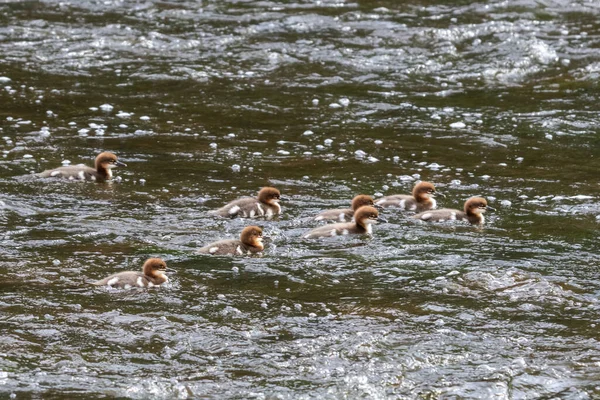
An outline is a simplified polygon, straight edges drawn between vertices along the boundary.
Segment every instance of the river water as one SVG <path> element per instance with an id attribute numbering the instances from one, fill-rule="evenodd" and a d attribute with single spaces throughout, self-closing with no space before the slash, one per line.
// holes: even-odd
<path id="1" fill-rule="evenodd" d="M 600 69 L 600 7 L 597 1 L 329 1 L 46 1 L 0 1 L 0 398 L 65 398 L 400 399 L 584 399 L 600 397 L 599 303 L 600 145 L 598 104 Z M 389 222 L 375 226 L 373 236 L 304 240 L 301 235 L 318 224 L 310 218 L 323 209 L 346 206 L 358 192 L 376 196 L 409 192 L 417 180 L 431 180 L 446 197 L 437 199 L 441 206 L 459 208 L 469 196 L 483 195 L 497 211 L 487 213 L 484 228 L 455 224 L 421 224 L 392 209 L 382 212 Z M 215 240 L 234 237 L 252 221 L 216 219 L 206 213 L 237 197 L 251 195 L 267 184 L 281 189 L 283 215 L 274 221 L 255 220 L 272 239 L 262 257 L 229 258 L 195 255 L 193 250 Z M 96 153 L 113 150 L 128 167 L 115 170 L 116 179 L 106 184 L 35 180 L 30 174 L 69 162 L 92 164 Z M 170 283 L 158 289 L 121 291 L 92 287 L 89 282 L 123 270 L 138 270 L 149 256 L 163 257 L 172 269 Z"/>

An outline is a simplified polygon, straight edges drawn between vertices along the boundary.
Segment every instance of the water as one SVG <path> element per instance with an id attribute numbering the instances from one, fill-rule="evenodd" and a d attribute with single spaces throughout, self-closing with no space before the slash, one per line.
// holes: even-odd
<path id="1" fill-rule="evenodd" d="M 600 8 L 595 1 L 443 2 L 249 1 L 135 2 L 6 2 L 0 5 L 0 275 L 0 397 L 29 398 L 411 398 L 586 399 L 600 396 L 598 226 L 600 222 L 597 84 L 600 68 Z M 300 237 L 316 224 L 310 218 L 323 209 L 347 206 L 354 195 L 408 193 L 417 179 L 433 181 L 446 198 L 438 199 L 441 206 L 456 208 L 472 195 L 483 195 L 498 212 L 486 214 L 485 227 L 422 224 L 386 209 L 388 223 L 375 226 L 373 237 L 350 237 L 308 241 Z M 214 219 L 206 213 L 241 195 L 253 195 L 264 185 L 277 186 L 288 199 L 278 221 L 257 221 L 272 239 L 262 258 L 230 258 L 193 255 L 195 249 L 213 240 L 236 237 L 248 221 Z M 129 167 L 116 170 L 117 181 L 103 184 L 41 181 L 27 176 L 67 161 L 89 163 L 102 150 L 114 151 Z M 150 255 L 166 258 L 172 283 L 155 291 L 113 291 L 90 287 L 89 282 L 122 270 L 137 270 Z"/>

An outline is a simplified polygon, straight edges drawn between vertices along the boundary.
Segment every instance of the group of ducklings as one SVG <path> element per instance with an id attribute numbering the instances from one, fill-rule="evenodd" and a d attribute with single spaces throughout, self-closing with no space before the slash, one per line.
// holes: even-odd
<path id="1" fill-rule="evenodd" d="M 339 221 L 339 222 L 318 227 L 302 235 L 305 239 L 353 234 L 372 234 L 372 224 L 388 221 L 379 216 L 378 209 L 393 207 L 418 213 L 411 217 L 426 222 L 467 221 L 472 224 L 484 224 L 483 212 L 491 208 L 485 199 L 480 197 L 472 197 L 465 202 L 463 210 L 451 209 L 435 209 L 437 205 L 435 198 L 436 190 L 432 183 L 423 181 L 416 184 L 411 195 L 391 195 L 375 200 L 370 196 L 362 194 L 355 196 L 351 203 L 351 208 L 328 210 L 319 213 L 314 219 L 318 221 Z M 237 199 L 218 209 L 211 212 L 211 214 L 227 218 L 247 218 L 264 217 L 269 219 L 281 213 L 279 202 L 282 198 L 278 189 L 271 187 L 263 187 L 256 198 L 248 197 Z M 161 258 L 150 258 L 144 264 L 141 272 L 128 271 L 115 274 L 93 283 L 96 285 L 126 288 L 159 286 L 169 280 L 164 273 L 167 269 L 166 263 Z M 44 171 L 39 176 L 49 178 L 60 178 L 74 180 L 104 181 L 112 178 L 112 168 L 126 165 L 118 160 L 115 154 L 108 152 L 103 152 L 96 157 L 94 169 L 83 165 L 67 166 Z M 250 255 L 264 250 L 262 229 L 255 225 L 244 227 L 239 239 L 222 240 L 206 245 L 196 251 L 201 254 L 224 255 Z"/>

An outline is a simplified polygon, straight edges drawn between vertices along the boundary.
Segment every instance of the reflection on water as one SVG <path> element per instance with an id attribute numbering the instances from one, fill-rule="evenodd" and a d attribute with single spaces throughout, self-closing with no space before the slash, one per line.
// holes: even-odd
<path id="1" fill-rule="evenodd" d="M 599 154 L 594 88 L 600 71 L 598 9 L 594 2 L 422 2 L 417 3 L 324 1 L 316 2 L 45 2 L 0 3 L 0 256 L 0 332 L 0 394 L 13 397 L 244 398 L 591 398 L 599 396 L 598 292 Z M 358 192 L 378 196 L 407 192 L 420 179 L 431 181 L 447 196 L 438 200 L 442 207 L 459 208 L 469 196 L 483 195 L 497 211 L 486 215 L 485 227 L 423 224 L 389 208 L 383 212 L 389 223 L 374 226 L 374 236 L 305 240 L 301 236 L 319 224 L 311 218 L 323 209 L 345 207 Z M 286 197 L 280 219 L 257 222 L 272 239 L 262 257 L 235 258 L 194 255 L 194 250 L 214 240 L 237 237 L 248 221 L 216 219 L 206 213 L 239 196 L 252 196 L 264 185 L 277 186 Z M 124 292 L 90 288 L 88 283 L 121 270 L 137 270 L 148 256 L 161 256 L 174 270 L 169 284 L 157 290 Z M 63 160 L 91 165 L 97 153 L 112 150 L 129 166 L 115 170 L 116 181 L 96 184 L 39 180 L 29 174 L 60 165 Z"/>

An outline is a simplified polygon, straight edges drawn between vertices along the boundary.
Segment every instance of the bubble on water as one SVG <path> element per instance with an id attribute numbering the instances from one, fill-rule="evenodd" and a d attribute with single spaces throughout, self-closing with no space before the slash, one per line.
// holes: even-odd
<path id="1" fill-rule="evenodd" d="M 309 313 L 308 316 L 309 318 L 313 318 L 313 319 L 317 317 L 318 316 L 314 313 Z"/>
<path id="2" fill-rule="evenodd" d="M 40 130 L 39 134 L 43 137 L 47 137 L 50 136 L 50 132 L 48 127 L 42 127 Z"/>
<path id="3" fill-rule="evenodd" d="M 546 139 L 549 140 L 553 140 L 553 135 L 548 133 L 546 133 L 545 136 Z"/>
<path id="4" fill-rule="evenodd" d="M 71 163 L 71 161 L 67 159 L 64 160 L 60 163 L 64 166 L 69 166 Z"/>
<path id="5" fill-rule="evenodd" d="M 86 128 L 82 128 L 78 130 L 78 134 L 81 136 L 88 136 L 88 134 L 90 130 Z"/>
<path id="6" fill-rule="evenodd" d="M 22 121 L 18 121 L 17 124 L 20 125 L 27 125 L 32 124 L 32 121 L 28 120 L 24 120 Z"/>
<path id="7" fill-rule="evenodd" d="M 309 136 L 314 134 L 315 133 L 311 130 L 307 130 L 303 132 L 304 137 L 305 136 Z"/>
<path id="8" fill-rule="evenodd" d="M 262 156 L 262 153 L 260 152 L 253 152 L 252 155 L 258 157 Z"/>
<path id="9" fill-rule="evenodd" d="M 398 156 L 393 156 L 392 160 L 393 160 L 394 163 L 398 163 L 400 161 L 400 157 Z"/>
<path id="10" fill-rule="evenodd" d="M 490 178 L 490 176 L 488 175 L 483 175 L 482 174 L 481 179 L 485 180 L 489 180 Z"/>
<path id="11" fill-rule="evenodd" d="M 500 203 L 501 206 L 503 207 L 507 207 L 507 208 L 512 206 L 512 202 L 508 200 L 502 200 Z"/>
<path id="12" fill-rule="evenodd" d="M 389 186 L 387 185 L 383 185 L 382 188 L 383 191 L 385 191 L 389 190 Z"/>
<path id="13" fill-rule="evenodd" d="M 225 300 L 226 296 L 225 298 L 225 295 L 221 294 L 218 294 L 217 297 L 219 300 Z"/>
<path id="14" fill-rule="evenodd" d="M 240 165 L 236 164 L 235 164 L 231 166 L 232 171 L 237 172 L 239 172 L 241 169 Z"/>
<path id="15" fill-rule="evenodd" d="M 33 155 L 29 154 L 24 154 L 23 157 L 23 159 L 29 159 L 33 158 Z"/>
<path id="16" fill-rule="evenodd" d="M 227 136 L 227 137 L 232 138 L 236 137 L 236 134 L 234 133 L 229 133 Z"/>
<path id="17" fill-rule="evenodd" d="M 500 163 L 497 165 L 504 167 L 508 166 L 507 165 L 507 163 Z"/>
<path id="18" fill-rule="evenodd" d="M 115 107 L 109 104 L 103 104 L 98 107 L 103 111 L 108 112 L 109 112 L 113 110 L 114 108 Z"/>
<path id="19" fill-rule="evenodd" d="M 289 155 L 290 153 L 289 151 L 283 150 L 278 150 L 277 153 L 281 155 Z"/>
<path id="20" fill-rule="evenodd" d="M 343 107 L 338 103 L 334 103 L 336 102 L 329 104 L 329 107 L 335 109 Z"/>
<path id="21" fill-rule="evenodd" d="M 370 162 L 374 163 L 379 161 L 380 160 L 372 156 L 369 156 L 367 160 Z"/>
<path id="22" fill-rule="evenodd" d="M 331 145 L 333 142 L 333 140 L 331 139 L 325 139 L 324 142 L 325 145 L 330 146 L 331 146 Z"/>
<path id="23" fill-rule="evenodd" d="M 263 309 L 267 309 L 268 307 L 268 306 L 266 302 L 262 302 L 261 305 L 261 306 Z"/>
<path id="24" fill-rule="evenodd" d="M 412 175 L 413 178 L 417 180 L 421 178 L 421 175 L 417 173 L 416 173 Z"/>
<path id="25" fill-rule="evenodd" d="M 463 122 L 455 122 L 450 124 L 450 127 L 454 129 L 462 129 L 466 127 L 466 124 Z"/>
<path id="26" fill-rule="evenodd" d="M 11 78 L 4 76 L 0 76 L 0 83 L 6 83 L 11 81 Z"/>
<path id="27" fill-rule="evenodd" d="M 296 303 L 295 305 L 294 303 L 294 307 L 297 311 L 301 311 L 302 309 L 302 305 L 298 303 Z"/>
<path id="28" fill-rule="evenodd" d="M 368 154 L 364 151 L 359 149 L 360 150 L 356 150 L 354 153 L 357 158 L 363 158 Z"/>
<path id="29" fill-rule="evenodd" d="M 325 148 L 324 146 L 319 144 L 320 145 L 316 145 L 315 148 L 318 150 L 324 150 Z"/>
<path id="30" fill-rule="evenodd" d="M 377 145 L 381 145 L 383 142 L 384 141 L 378 139 L 373 142 Z"/>
<path id="31" fill-rule="evenodd" d="M 54 113 L 54 112 L 50 110 L 47 110 L 46 113 L 48 117 L 51 117 L 57 115 L 55 114 Z"/>
<path id="32" fill-rule="evenodd" d="M 234 274 L 238 274 L 239 272 L 239 267 L 235 266 L 232 267 L 232 271 Z"/>
<path id="33" fill-rule="evenodd" d="M 306 151 L 302 154 L 309 156 L 307 155 L 312 155 L 313 153 L 309 151 Z"/>
<path id="34" fill-rule="evenodd" d="M 412 176 L 406 175 L 402 175 L 398 177 L 399 180 L 405 182 L 413 181 L 415 180 Z"/>
<path id="35" fill-rule="evenodd" d="M 316 106 L 319 104 L 319 99 L 313 99 L 312 102 L 313 105 Z"/>
<path id="36" fill-rule="evenodd" d="M 218 147 L 217 143 L 213 143 L 215 142 L 209 144 L 210 148 L 215 149 Z"/>
<path id="37" fill-rule="evenodd" d="M 124 124 L 119 124 L 118 126 L 119 128 L 124 129 L 128 128 L 128 125 Z"/>
<path id="38" fill-rule="evenodd" d="M 145 185 L 146 181 L 146 179 L 142 178 L 140 178 L 138 182 L 139 182 L 140 185 Z"/>
<path id="39" fill-rule="evenodd" d="M 522 157 L 516 157 L 515 160 L 516 161 L 519 163 L 520 163 L 525 159 Z"/>
<path id="40" fill-rule="evenodd" d="M 346 107 L 350 104 L 350 100 L 347 98 L 342 98 L 339 100 L 339 104 L 340 104 L 345 107 Z"/>
<path id="41" fill-rule="evenodd" d="M 127 118 L 131 117 L 132 113 L 125 112 L 123 111 L 119 111 L 116 115 L 117 117 L 122 118 Z"/>
<path id="42" fill-rule="evenodd" d="M 67 124 L 70 126 L 76 126 L 76 122 L 72 121 Z"/>
<path id="43" fill-rule="evenodd" d="M 98 111 L 98 107 L 89 107 L 89 110 L 94 111 Z"/>
<path id="44" fill-rule="evenodd" d="M 455 186 L 457 186 L 461 184 L 461 180 L 455 179 L 450 182 L 450 185 Z"/>
<path id="45" fill-rule="evenodd" d="M 432 170 L 437 170 L 441 168 L 442 166 L 436 163 L 432 163 L 428 165 L 427 164 L 427 168 L 431 169 Z"/>
<path id="46" fill-rule="evenodd" d="M 150 120 L 150 117 L 148 116 L 141 116 L 139 119 L 143 121 L 147 121 Z"/>

